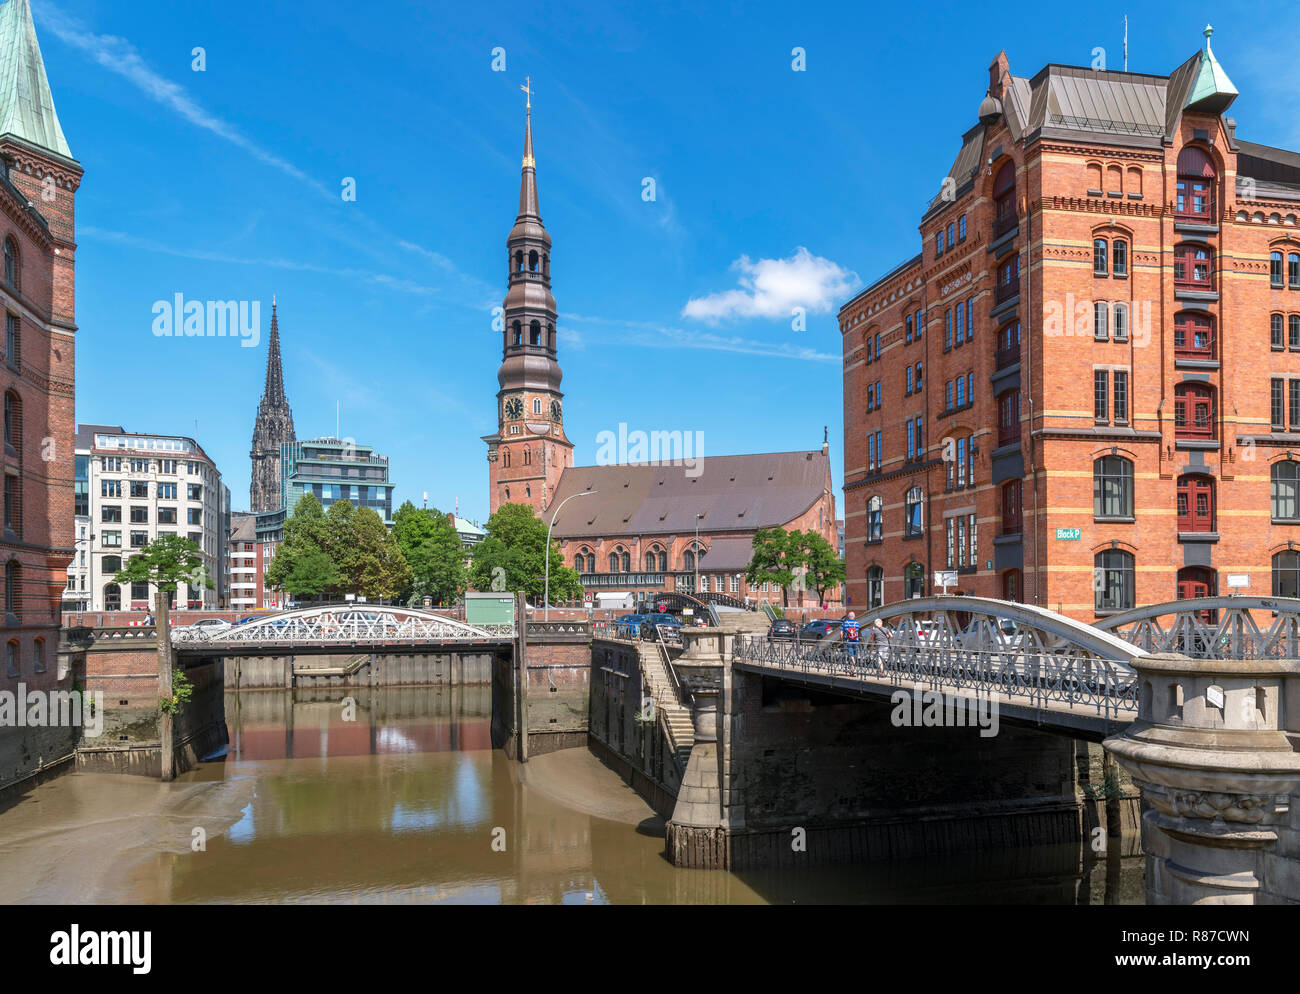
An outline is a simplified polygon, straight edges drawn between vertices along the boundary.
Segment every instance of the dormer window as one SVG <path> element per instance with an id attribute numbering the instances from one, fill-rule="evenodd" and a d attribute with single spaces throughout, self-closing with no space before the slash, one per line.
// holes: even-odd
<path id="1" fill-rule="evenodd" d="M 1177 163 L 1176 199 L 1175 210 L 1178 217 L 1210 221 L 1214 212 L 1214 184 L 1216 173 L 1213 162 L 1207 152 L 1196 146 L 1187 146 L 1180 152 Z"/>

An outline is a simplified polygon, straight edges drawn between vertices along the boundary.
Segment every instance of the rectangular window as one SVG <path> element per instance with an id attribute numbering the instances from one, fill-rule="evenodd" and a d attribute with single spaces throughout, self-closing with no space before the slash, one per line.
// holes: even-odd
<path id="1" fill-rule="evenodd" d="M 955 481 L 950 480 L 950 486 L 954 485 L 959 488 L 966 485 L 966 472 L 967 460 L 966 456 L 967 442 L 967 438 L 963 437 L 956 440 L 956 466 Z"/>
<path id="2" fill-rule="evenodd" d="M 113 523 L 122 521 L 122 511 L 121 506 L 101 505 L 101 521 L 106 522 Z"/>
<path id="3" fill-rule="evenodd" d="M 1291 351 L 1300 351 L 1300 314 L 1288 315 L 1288 333 L 1289 347 Z"/>
<path id="4" fill-rule="evenodd" d="M 173 483 L 159 483 L 157 486 L 157 498 L 160 500 L 175 500 L 177 497 L 177 484 Z"/>
<path id="5" fill-rule="evenodd" d="M 120 498 L 122 495 L 121 484 L 121 480 L 101 480 L 101 497 L 108 498 Z"/>
<path id="6" fill-rule="evenodd" d="M 915 314 L 914 326 L 915 330 L 915 336 L 918 340 L 922 337 L 923 328 L 922 319 L 922 314 L 919 309 Z"/>
<path id="7" fill-rule="evenodd" d="M 174 475 L 176 472 L 177 460 L 160 460 L 158 472 L 162 474 Z"/>
<path id="8" fill-rule="evenodd" d="M 1281 252 L 1272 252 L 1270 256 L 1270 283 L 1272 287 L 1279 288 L 1283 287 L 1283 260 Z"/>
<path id="9" fill-rule="evenodd" d="M 965 323 L 964 319 L 965 307 L 964 302 L 957 302 L 955 309 L 955 319 L 954 323 L 955 331 L 955 344 L 960 345 L 964 339 L 963 332 Z"/>
<path id="10" fill-rule="evenodd" d="M 1099 423 L 1107 423 L 1109 410 L 1108 393 L 1109 372 L 1105 370 L 1094 370 L 1094 420 Z"/>
<path id="11" fill-rule="evenodd" d="M 1273 378 L 1271 382 L 1271 425 L 1274 430 L 1281 431 L 1285 430 L 1285 383 L 1283 379 Z"/>
<path id="12" fill-rule="evenodd" d="M 977 519 L 975 513 L 968 514 L 967 532 L 969 545 L 969 556 L 968 558 L 969 566 L 974 569 L 978 567 Z"/>
<path id="13" fill-rule="evenodd" d="M 1285 347 L 1285 338 L 1284 317 L 1280 314 L 1272 314 L 1270 320 L 1271 342 L 1271 349 L 1275 351 L 1282 351 Z"/>
<path id="14" fill-rule="evenodd" d="M 136 498 L 148 498 L 148 483 L 144 481 L 131 481 L 129 485 L 130 489 L 129 497 Z"/>
<path id="15" fill-rule="evenodd" d="M 945 383 L 945 408 L 949 411 L 953 409 L 953 381 L 949 381 Z"/>
<path id="16" fill-rule="evenodd" d="M 918 460 L 924 458 L 925 452 L 925 447 L 923 433 L 923 416 L 919 415 L 915 417 L 916 457 Z"/>
<path id="17" fill-rule="evenodd" d="M 965 384 L 966 382 L 964 377 L 958 377 L 956 381 L 956 406 L 960 409 L 965 403 Z"/>
<path id="18" fill-rule="evenodd" d="M 971 297 L 967 302 L 966 309 L 966 341 L 973 341 L 973 321 L 974 301 Z"/>
<path id="19" fill-rule="evenodd" d="M 187 523 L 191 525 L 200 525 L 202 522 L 202 509 L 192 508 L 187 511 Z"/>
<path id="20" fill-rule="evenodd" d="M 878 466 L 883 466 L 883 455 L 882 432 L 878 430 L 875 434 L 876 438 L 876 449 Z"/>
<path id="21" fill-rule="evenodd" d="M 1300 254 L 1291 252 L 1288 256 L 1288 280 L 1290 288 L 1295 289 L 1300 289 Z"/>
<path id="22" fill-rule="evenodd" d="M 947 243 L 950 247 L 956 243 L 954 237 L 955 231 L 954 224 L 950 222 L 947 228 Z"/>
<path id="23" fill-rule="evenodd" d="M 1129 419 L 1128 414 L 1128 372 L 1124 370 L 1116 370 L 1114 374 L 1113 391 L 1113 400 L 1114 420 L 1116 424 L 1127 424 Z"/>
<path id="24" fill-rule="evenodd" d="M 910 343 L 913 338 L 913 320 L 910 314 L 905 319 L 905 343 Z"/>
<path id="25" fill-rule="evenodd" d="M 946 534 L 946 568 L 951 569 L 955 568 L 955 545 L 954 540 L 956 518 L 950 517 L 945 520 Z"/>
<path id="26" fill-rule="evenodd" d="M 1300 380 L 1293 379 L 1288 381 L 1289 419 L 1289 425 L 1291 432 L 1300 431 Z"/>
<path id="27" fill-rule="evenodd" d="M 908 365 L 905 375 L 905 391 L 908 396 L 913 392 L 914 376 L 914 368 Z"/>
<path id="28" fill-rule="evenodd" d="M 187 484 L 187 500 L 194 501 L 202 501 L 202 484 Z"/>
<path id="29" fill-rule="evenodd" d="M 966 378 L 967 382 L 967 398 L 969 403 L 974 404 L 973 372 L 968 373 Z"/>
<path id="30" fill-rule="evenodd" d="M 149 517 L 147 506 L 132 506 L 130 509 L 130 519 L 132 523 L 148 523 Z"/>
<path id="31" fill-rule="evenodd" d="M 876 465 L 875 440 L 873 433 L 868 433 L 867 439 L 868 445 L 868 471 L 874 470 Z"/>
<path id="32" fill-rule="evenodd" d="M 158 524 L 176 524 L 176 509 L 159 507 L 158 510 Z"/>
<path id="33" fill-rule="evenodd" d="M 1127 242 L 1122 240 L 1116 240 L 1113 244 L 1113 266 L 1112 271 L 1114 276 L 1125 276 L 1127 273 Z"/>
<path id="34" fill-rule="evenodd" d="M 1107 242 L 1103 239 L 1096 239 L 1094 242 L 1094 276 L 1107 276 Z"/>
<path id="35" fill-rule="evenodd" d="M 966 236 L 966 215 L 962 214 L 958 220 L 958 238 L 959 242 L 965 240 Z"/>
<path id="36" fill-rule="evenodd" d="M 944 233 L 942 229 L 940 229 L 936 232 L 935 241 L 935 252 L 936 256 L 941 255 L 944 250 Z"/>
<path id="37" fill-rule="evenodd" d="M 1095 302 L 1094 307 L 1094 339 L 1098 341 L 1106 341 L 1109 337 L 1109 308 L 1107 302 Z"/>
<path id="38" fill-rule="evenodd" d="M 130 459 L 129 464 L 130 472 L 135 473 L 143 473 L 148 472 L 149 463 L 147 459 Z"/>
<path id="39" fill-rule="evenodd" d="M 142 548 L 146 546 L 148 542 L 148 533 L 145 531 L 132 531 L 130 534 L 130 544 L 131 548 Z"/>
<path id="40" fill-rule="evenodd" d="M 111 547 L 115 548 L 121 546 L 121 532 L 118 530 L 106 530 L 102 532 L 102 545 L 107 548 Z"/>
<path id="41" fill-rule="evenodd" d="M 8 313 L 6 323 L 6 358 L 12 366 L 17 367 L 21 366 L 21 329 L 19 317 Z"/>
<path id="42" fill-rule="evenodd" d="M 952 313 L 951 309 L 946 309 L 944 319 L 944 352 L 949 350 L 953 347 L 952 326 Z"/>
<path id="43" fill-rule="evenodd" d="M 915 457 L 914 427 L 913 423 L 909 420 L 906 425 L 906 446 L 907 460 L 912 461 Z"/>
<path id="44" fill-rule="evenodd" d="M 959 516 L 955 519 L 956 525 L 956 540 L 957 568 L 961 569 L 965 568 L 967 564 L 966 551 L 966 525 L 967 521 L 965 516 Z"/>

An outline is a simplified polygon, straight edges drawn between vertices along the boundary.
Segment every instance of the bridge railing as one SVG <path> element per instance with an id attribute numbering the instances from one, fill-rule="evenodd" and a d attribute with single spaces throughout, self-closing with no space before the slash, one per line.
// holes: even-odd
<path id="1" fill-rule="evenodd" d="M 733 657 L 745 663 L 794 675 L 821 675 L 896 686 L 919 684 L 932 689 L 971 691 L 1025 699 L 1039 708 L 1054 704 L 1092 708 L 1101 716 L 1136 715 L 1138 708 L 1138 682 L 1135 670 L 1123 661 L 1029 647 L 997 650 L 912 641 L 876 648 L 866 641 L 855 646 L 831 639 L 818 643 L 770 640 L 763 636 L 738 636 L 734 645 Z"/>

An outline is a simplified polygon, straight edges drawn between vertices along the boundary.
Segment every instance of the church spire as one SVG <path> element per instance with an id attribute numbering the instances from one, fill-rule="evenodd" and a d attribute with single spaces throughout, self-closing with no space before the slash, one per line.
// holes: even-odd
<path id="1" fill-rule="evenodd" d="M 273 294 L 273 303 L 263 403 L 277 405 L 285 403 L 278 325 L 275 296 Z"/>
<path id="2" fill-rule="evenodd" d="M 531 130 L 531 79 L 527 76 L 527 82 L 520 87 L 526 94 L 526 117 L 524 149 L 521 172 L 521 181 L 518 218 L 540 218 Z"/>
<path id="3" fill-rule="evenodd" d="M 72 155 L 57 116 L 33 22 L 29 0 L 6 0 L 0 7 L 0 135 L 12 135 L 30 144 L 69 159 Z"/>

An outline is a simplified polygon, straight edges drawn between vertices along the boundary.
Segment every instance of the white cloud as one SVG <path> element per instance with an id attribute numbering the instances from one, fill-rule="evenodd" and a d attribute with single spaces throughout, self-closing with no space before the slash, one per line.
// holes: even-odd
<path id="1" fill-rule="evenodd" d="M 651 322 L 610 319 L 567 312 L 563 317 L 566 322 L 624 328 L 637 333 L 633 335 L 582 335 L 582 348 L 589 342 L 594 345 L 606 345 L 622 349 L 639 348 L 693 349 L 725 352 L 818 362 L 842 362 L 842 355 L 821 352 L 812 347 L 781 342 L 768 342 L 745 338 L 671 327 Z M 560 338 L 564 341 L 564 328 L 560 329 Z"/>
<path id="2" fill-rule="evenodd" d="M 825 313 L 861 283 L 856 274 L 827 259 L 813 255 L 802 245 L 789 259 L 761 259 L 756 262 L 743 255 L 730 267 L 740 273 L 738 282 L 743 289 L 733 289 L 690 299 L 682 310 L 683 316 L 715 325 L 725 320 L 759 317 L 763 318 L 788 320 L 797 306 L 811 313 Z"/>

